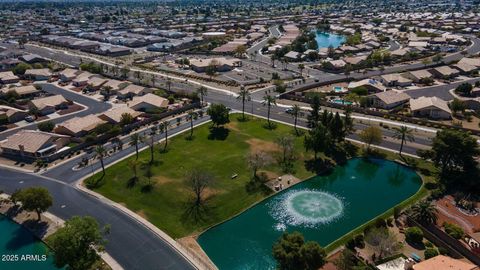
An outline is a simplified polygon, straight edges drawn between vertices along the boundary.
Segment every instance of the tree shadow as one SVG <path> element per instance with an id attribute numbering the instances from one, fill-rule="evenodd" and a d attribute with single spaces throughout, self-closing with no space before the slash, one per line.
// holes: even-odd
<path id="1" fill-rule="evenodd" d="M 149 193 L 153 191 L 154 187 L 154 183 L 147 183 L 142 186 L 140 191 L 143 193 Z"/>
<path id="2" fill-rule="evenodd" d="M 240 122 L 247 122 L 251 120 L 246 116 L 245 117 L 239 116 L 238 118 L 237 116 L 237 121 Z"/>
<path id="3" fill-rule="evenodd" d="M 19 205 L 16 205 L 12 206 L 7 210 L 5 214 L 6 216 L 11 218 L 15 217 L 20 213 L 23 211 Z"/>
<path id="4" fill-rule="evenodd" d="M 43 238 L 46 234 L 48 230 L 49 226 L 49 224 L 45 221 L 41 220 L 39 221 L 36 219 L 30 219 L 23 222 L 22 225 L 29 229 L 31 231 L 33 231 L 34 235 L 39 236 L 37 237 Z"/>
<path id="5" fill-rule="evenodd" d="M 229 130 L 229 129 L 222 127 L 211 127 L 210 130 L 208 137 L 209 140 L 225 140 L 228 136 L 230 131 Z"/>
<path id="6" fill-rule="evenodd" d="M 214 214 L 214 208 L 209 201 L 209 199 L 206 199 L 199 205 L 196 204 L 194 199 L 193 198 L 191 199 L 185 203 L 184 207 L 185 209 L 183 213 L 182 212 L 181 220 L 186 223 L 201 223 L 212 217 Z"/>
<path id="7" fill-rule="evenodd" d="M 263 127 L 266 129 L 271 130 L 275 130 L 277 128 L 277 124 L 273 122 L 267 123 L 269 122 L 265 123 L 264 122 Z"/>
<path id="8" fill-rule="evenodd" d="M 195 137 L 193 134 L 192 136 L 188 135 L 186 137 L 185 135 L 185 140 L 188 141 L 192 141 L 196 138 Z"/>
<path id="9" fill-rule="evenodd" d="M 304 163 L 305 167 L 308 171 L 313 172 L 318 175 L 327 174 L 333 169 L 334 165 L 331 160 L 321 159 L 309 159 L 311 160 L 306 160 Z"/>
<path id="10" fill-rule="evenodd" d="M 20 249 L 25 246 L 27 246 L 33 244 L 36 240 L 33 236 L 32 234 L 28 233 L 25 232 L 26 229 L 20 226 L 18 226 L 18 227 L 10 236 L 10 238 L 6 244 L 6 248 L 11 251 Z"/>
<path id="11" fill-rule="evenodd" d="M 137 183 L 138 181 L 138 177 L 130 177 L 132 178 L 128 179 L 126 186 L 126 187 L 130 189 L 134 187 Z"/>
<path id="12" fill-rule="evenodd" d="M 305 134 L 305 130 L 297 128 L 296 131 L 294 128 L 291 133 L 293 133 L 291 134 L 297 137 L 303 136 Z"/>

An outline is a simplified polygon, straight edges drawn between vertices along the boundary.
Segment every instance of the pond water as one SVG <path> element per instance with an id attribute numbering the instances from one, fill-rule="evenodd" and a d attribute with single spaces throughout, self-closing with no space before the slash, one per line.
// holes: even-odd
<path id="1" fill-rule="evenodd" d="M 0 269 L 5 270 L 29 270 L 33 269 L 38 270 L 48 270 L 59 269 L 54 266 L 52 255 L 48 256 L 49 251 L 47 246 L 26 229 L 2 215 L 0 215 L 0 252 L 2 257 L 0 261 Z"/>
<path id="2" fill-rule="evenodd" d="M 265 200 L 236 217 L 228 221 L 210 229 L 200 235 L 198 242 L 211 259 L 221 270 L 228 269 L 275 269 L 275 262 L 272 256 L 272 246 L 284 231 L 292 232 L 297 231 L 301 232 L 307 241 L 311 240 L 319 242 L 321 246 L 326 246 L 350 231 L 381 214 L 416 193 L 421 185 L 421 178 L 411 169 L 395 162 L 379 159 L 370 159 L 356 158 L 350 160 L 343 166 L 337 166 L 331 174 L 324 176 L 316 176 Z"/>
<path id="3" fill-rule="evenodd" d="M 339 47 L 344 43 L 346 39 L 343 35 L 339 35 L 332 33 L 317 31 L 315 31 L 316 36 L 315 39 L 317 43 L 319 49 L 322 48 L 329 48 L 327 47 L 332 46 L 335 48 Z"/>

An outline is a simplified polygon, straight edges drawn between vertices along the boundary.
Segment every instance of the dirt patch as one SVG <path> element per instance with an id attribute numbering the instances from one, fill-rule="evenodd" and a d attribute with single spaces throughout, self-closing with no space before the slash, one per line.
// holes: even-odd
<path id="1" fill-rule="evenodd" d="M 145 219 L 148 219 L 147 215 L 145 214 L 144 210 L 139 210 L 141 211 L 137 211 L 136 214 L 138 214 L 140 216 Z"/>
<path id="2" fill-rule="evenodd" d="M 231 130 L 239 132 L 241 130 L 238 127 L 238 123 L 236 122 L 231 122 L 227 124 L 226 123 L 225 127 Z"/>
<path id="3" fill-rule="evenodd" d="M 153 181 L 158 184 L 162 185 L 168 183 L 173 182 L 173 180 L 167 177 L 163 176 L 155 176 L 154 178 L 153 176 Z"/>
<path id="4" fill-rule="evenodd" d="M 251 150 L 251 152 L 261 152 L 259 151 L 268 152 L 278 152 L 281 150 L 280 149 L 279 145 L 275 144 L 275 143 L 259 139 L 255 138 L 253 138 L 246 141 L 250 146 Z"/>
<path id="5" fill-rule="evenodd" d="M 176 241 L 182 246 L 189 251 L 190 255 L 196 259 L 198 259 L 205 268 L 206 269 L 216 269 L 216 268 L 207 255 L 196 241 L 196 237 L 190 236 L 182 238 L 181 238 Z"/>
<path id="6" fill-rule="evenodd" d="M 267 175 L 268 179 L 277 179 L 280 175 L 274 172 L 270 171 L 262 171 L 264 170 L 258 172 L 263 173 L 265 173 Z"/>

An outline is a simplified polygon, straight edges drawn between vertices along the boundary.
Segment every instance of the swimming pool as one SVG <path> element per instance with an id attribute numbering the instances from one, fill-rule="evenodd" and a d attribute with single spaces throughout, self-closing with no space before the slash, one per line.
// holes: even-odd
<path id="1" fill-rule="evenodd" d="M 316 31 L 315 30 L 315 35 L 316 35 L 315 39 L 317 43 L 319 49 L 322 48 L 327 48 L 331 46 L 335 48 L 340 47 L 345 41 L 346 40 L 344 36 L 326 32 Z"/>

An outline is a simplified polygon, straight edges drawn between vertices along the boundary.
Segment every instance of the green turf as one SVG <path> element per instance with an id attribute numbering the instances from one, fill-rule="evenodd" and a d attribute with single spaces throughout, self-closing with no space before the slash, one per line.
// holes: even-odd
<path id="1" fill-rule="evenodd" d="M 281 134 L 293 134 L 293 127 L 285 125 L 277 124 L 276 129 L 271 130 L 264 128 L 266 121 L 254 118 L 244 122 L 238 121 L 239 115 L 230 115 L 231 123 L 226 126 L 229 131 L 228 136 L 223 140 L 215 140 L 209 139 L 210 129 L 210 123 L 194 129 L 194 140 L 185 139 L 189 132 L 184 133 L 169 140 L 167 153 L 160 153 L 161 145 L 157 145 L 155 149 L 155 157 L 156 163 L 152 168 L 153 175 L 152 179 L 156 182 L 154 189 L 148 193 L 141 193 L 142 186 L 147 180 L 144 167 L 140 165 L 138 171 L 140 182 L 133 187 L 128 187 L 128 180 L 133 177 L 133 172 L 128 165 L 128 160 L 135 159 L 135 155 L 108 168 L 102 185 L 94 190 L 115 201 L 123 204 L 130 209 L 145 217 L 151 222 L 174 238 L 178 238 L 200 232 L 209 227 L 232 217 L 269 195 L 262 191 L 252 192 L 247 192 L 246 185 L 250 179 L 252 172 L 247 168 L 246 155 L 256 147 L 263 149 L 272 149 L 272 142 Z M 214 182 L 208 193 L 212 194 L 209 198 L 206 212 L 201 215 L 201 219 L 195 219 L 186 213 L 186 203 L 193 195 L 184 183 L 186 173 L 193 168 L 201 168 L 211 173 L 214 177 Z M 301 179 L 306 179 L 314 174 L 306 170 L 304 164 L 304 156 L 310 158 L 311 154 L 306 154 L 303 148 L 303 136 L 298 136 L 295 142 L 298 157 L 295 162 L 294 175 Z M 273 164 L 264 169 L 272 176 L 283 174 L 280 166 Z M 147 164 L 150 158 L 150 149 L 140 152 L 139 163 Z M 238 174 L 237 179 L 231 179 L 231 174 Z M 273 159 L 279 152 L 271 152 Z M 97 180 L 102 173 L 92 176 Z"/>

